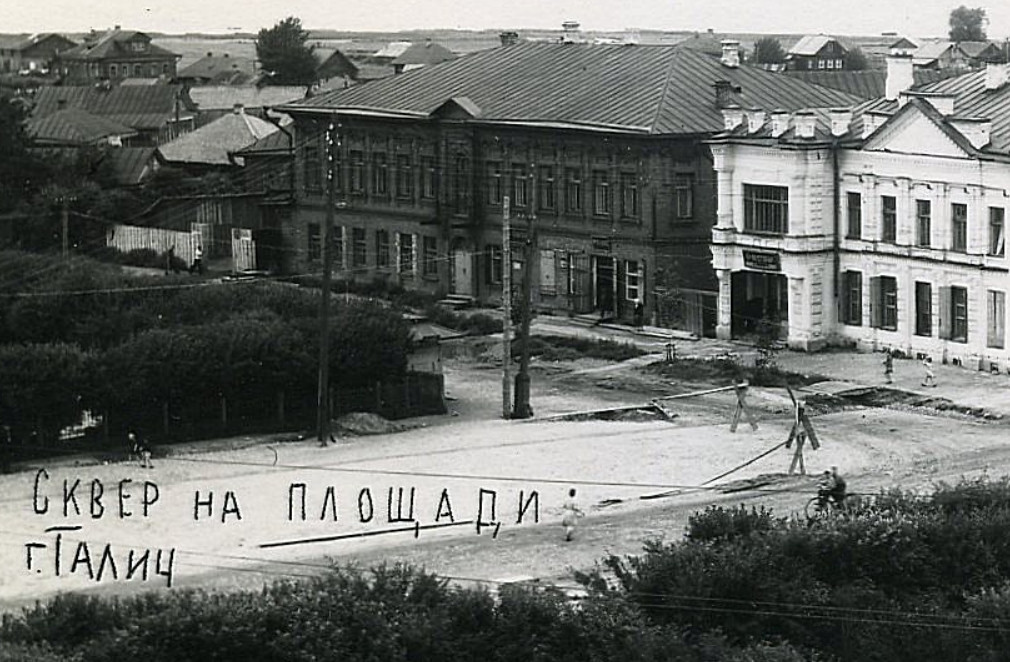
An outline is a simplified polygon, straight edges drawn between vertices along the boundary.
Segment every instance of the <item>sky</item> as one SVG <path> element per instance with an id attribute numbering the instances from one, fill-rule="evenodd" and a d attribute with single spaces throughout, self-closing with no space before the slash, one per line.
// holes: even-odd
<path id="1" fill-rule="evenodd" d="M 2 0 L 2 32 L 81 32 L 93 28 L 99 30 L 118 24 L 125 28 L 172 33 L 193 32 L 220 33 L 234 31 L 255 32 L 290 15 L 299 17 L 306 28 L 358 31 L 389 31 L 443 28 L 481 29 L 522 28 L 559 28 L 563 20 L 578 20 L 585 30 L 655 29 L 660 30 L 704 30 L 712 27 L 716 32 L 825 33 L 839 35 L 872 35 L 889 32 L 922 37 L 946 35 L 948 14 L 961 0 L 629 0 L 346 0 L 339 2 L 323 0 L 82 0 Z M 1010 2 L 1002 0 L 967 1 L 968 6 L 987 9 L 990 39 L 1010 36 Z"/>

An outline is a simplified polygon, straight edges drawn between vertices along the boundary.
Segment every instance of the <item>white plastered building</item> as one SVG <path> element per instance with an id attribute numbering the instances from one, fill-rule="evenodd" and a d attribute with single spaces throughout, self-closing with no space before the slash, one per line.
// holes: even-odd
<path id="1" fill-rule="evenodd" d="M 910 91 L 912 64 L 907 55 L 890 57 L 886 97 L 848 109 L 813 109 L 795 113 L 733 108 L 724 111 L 726 132 L 710 141 L 718 183 L 718 208 L 711 252 L 719 283 L 717 334 L 722 338 L 747 337 L 769 324 L 792 348 L 815 349 L 831 344 L 855 345 L 867 350 L 896 349 L 912 356 L 931 355 L 934 360 L 1002 372 L 1010 371 L 1007 331 L 1008 260 L 1005 240 L 1010 191 L 1010 69 L 1000 64 Z"/>

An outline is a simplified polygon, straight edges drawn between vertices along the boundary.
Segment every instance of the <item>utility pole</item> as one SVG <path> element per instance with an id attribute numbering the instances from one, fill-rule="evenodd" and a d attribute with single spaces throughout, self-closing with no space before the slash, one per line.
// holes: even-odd
<path id="1" fill-rule="evenodd" d="M 512 264 L 510 222 L 510 196 L 504 196 L 502 204 L 503 214 L 502 245 L 503 316 L 503 375 L 502 380 L 503 418 L 509 420 L 512 416 L 511 387 L 511 341 L 512 293 L 511 278 Z"/>
<path id="2" fill-rule="evenodd" d="M 534 258 L 535 216 L 536 195 L 535 164 L 531 164 L 530 181 L 531 185 L 527 200 L 528 209 L 527 218 L 527 235 L 524 243 L 525 249 L 522 290 L 522 312 L 520 332 L 521 345 L 520 366 L 515 382 L 515 406 L 513 417 L 520 419 L 530 418 L 532 414 L 530 403 L 530 377 L 529 372 L 530 352 L 529 341 L 532 312 L 532 263 Z"/>
<path id="3" fill-rule="evenodd" d="M 323 268 L 321 291 L 317 413 L 318 417 L 318 439 L 321 446 L 325 447 L 329 443 L 331 414 L 329 386 L 329 303 L 331 292 L 332 251 L 330 238 L 335 218 L 335 153 L 339 148 L 339 139 L 336 126 L 331 119 L 325 133 L 327 173 L 327 203 L 325 221 L 321 233 Z"/>
<path id="4" fill-rule="evenodd" d="M 62 255 L 65 261 L 69 258 L 69 201 L 66 195 L 62 196 L 61 219 L 61 237 Z"/>

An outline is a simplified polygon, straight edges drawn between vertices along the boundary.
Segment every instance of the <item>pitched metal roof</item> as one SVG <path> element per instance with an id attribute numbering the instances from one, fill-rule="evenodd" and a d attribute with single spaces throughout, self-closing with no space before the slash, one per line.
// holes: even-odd
<path id="1" fill-rule="evenodd" d="M 481 111 L 481 121 L 535 124 L 650 134 L 690 134 L 722 131 L 723 124 L 713 85 L 724 79 L 741 90 L 738 96 L 743 105 L 792 109 L 808 107 L 848 106 L 860 101 L 854 95 L 815 85 L 781 74 L 747 66 L 725 67 L 718 58 L 678 46 L 606 45 L 523 42 L 513 45 L 475 52 L 441 64 L 421 68 L 393 77 L 323 94 L 278 108 L 283 112 L 358 112 L 425 118 L 452 97 L 468 97 Z"/>
<path id="2" fill-rule="evenodd" d="M 837 41 L 835 38 L 824 35 L 808 35 L 803 37 L 786 52 L 791 55 L 808 56 L 815 56 L 824 46 L 833 41 Z"/>
<path id="3" fill-rule="evenodd" d="M 212 85 L 192 87 L 189 91 L 189 95 L 200 111 L 204 112 L 212 110 L 231 110 L 236 104 L 240 104 L 247 108 L 253 108 L 272 107 L 278 105 L 297 101 L 305 97 L 306 91 L 306 86 L 267 86 L 259 87 L 252 85 Z"/>
<path id="4" fill-rule="evenodd" d="M 940 40 L 942 41 L 925 42 L 917 49 L 912 53 L 914 65 L 926 65 L 938 59 L 947 51 L 958 47 L 954 42 Z"/>
<path id="5" fill-rule="evenodd" d="M 156 161 L 155 156 L 157 148 L 153 147 L 124 147 L 106 150 L 103 161 L 109 164 L 114 184 L 121 186 L 132 186 L 139 185 L 154 170 Z"/>
<path id="6" fill-rule="evenodd" d="M 453 52 L 441 45 L 433 42 L 428 41 L 424 43 L 417 43 L 413 44 L 391 62 L 394 65 L 431 65 L 454 59 L 457 57 Z"/>
<path id="7" fill-rule="evenodd" d="M 93 114 L 109 118 L 135 128 L 155 128 L 173 120 L 178 112 L 180 119 L 187 119 L 192 117 L 186 97 L 181 94 L 181 87 L 174 85 L 132 86 L 86 86 L 50 86 L 40 88 L 34 100 L 34 107 L 31 114 L 33 118 L 43 117 L 61 109 L 61 100 L 65 107 L 79 107 Z"/>
<path id="8" fill-rule="evenodd" d="M 59 38 L 74 45 L 74 42 L 57 33 L 39 33 L 32 35 L 4 35 L 0 36 L 0 49 L 21 51 L 26 50 L 41 43 L 52 38 Z"/>
<path id="9" fill-rule="evenodd" d="M 186 67 L 177 73 L 177 79 L 190 78 L 235 85 L 237 79 L 241 79 L 241 82 L 248 82 L 255 74 L 255 66 L 252 59 L 241 57 L 232 57 L 224 53 L 224 55 L 207 55 Z"/>
<path id="10" fill-rule="evenodd" d="M 115 29 L 109 31 L 102 35 L 95 41 L 88 40 L 62 53 L 60 58 L 75 60 L 99 60 L 123 57 L 128 57 L 132 60 L 143 60 L 153 58 L 182 57 L 150 42 L 150 38 L 144 33 L 139 31 Z M 122 44 L 139 36 L 148 42 L 145 50 L 141 52 L 127 49 Z"/>
<path id="11" fill-rule="evenodd" d="M 131 127 L 108 118 L 94 115 L 80 108 L 70 107 L 40 118 L 32 117 L 25 123 L 26 131 L 37 144 L 87 145 L 96 143 L 104 139 L 114 136 L 126 137 L 136 135 L 136 131 Z"/>
<path id="12" fill-rule="evenodd" d="M 233 165 L 229 154 L 243 149 L 255 144 L 258 140 L 279 130 L 276 126 L 257 117 L 239 111 L 225 115 L 194 131 L 187 133 L 160 147 L 160 152 L 166 161 L 172 162 L 217 165 Z"/>
<path id="13" fill-rule="evenodd" d="M 372 57 L 381 58 L 386 58 L 391 59 L 397 57 L 407 50 L 411 46 L 411 42 L 407 41 L 395 41 L 388 44 L 375 53 L 374 53 Z"/>
<path id="14" fill-rule="evenodd" d="M 884 96 L 886 89 L 886 72 L 878 70 L 864 70 L 860 71 L 844 70 L 818 70 L 814 71 L 806 70 L 791 70 L 784 73 L 790 76 L 811 83 L 843 91 L 865 99 L 874 99 Z M 957 74 L 946 70 L 917 69 L 913 71 L 914 89 Z"/>
<path id="15" fill-rule="evenodd" d="M 290 154 L 291 144 L 292 139 L 283 131 L 277 131 L 257 140 L 254 144 L 234 152 L 235 156 L 247 156 L 286 155 Z M 294 126 L 284 127 L 290 134 L 294 135 Z"/>

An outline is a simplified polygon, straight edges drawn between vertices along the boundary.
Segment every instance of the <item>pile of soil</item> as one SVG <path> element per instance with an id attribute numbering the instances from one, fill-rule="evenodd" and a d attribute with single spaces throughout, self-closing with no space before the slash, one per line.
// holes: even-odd
<path id="1" fill-rule="evenodd" d="M 1001 421 L 1005 417 L 1000 413 L 991 411 L 983 407 L 975 407 L 959 404 L 945 398 L 925 396 L 915 393 L 896 389 L 882 388 L 876 388 L 843 395 L 846 400 L 870 407 L 881 407 L 913 411 L 935 415 L 962 416 L 980 419 L 988 421 Z"/>
<path id="2" fill-rule="evenodd" d="M 392 433 L 408 429 L 409 426 L 389 421 L 381 416 L 373 413 L 352 412 L 332 421 L 332 428 L 335 435 L 342 436 L 360 436 Z"/>

